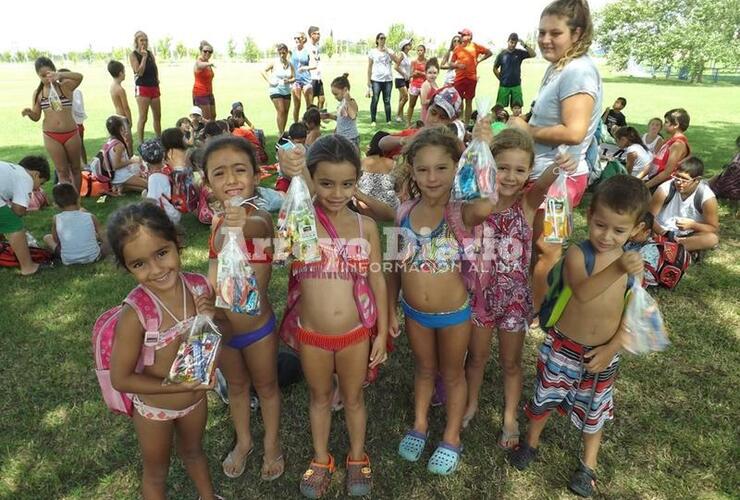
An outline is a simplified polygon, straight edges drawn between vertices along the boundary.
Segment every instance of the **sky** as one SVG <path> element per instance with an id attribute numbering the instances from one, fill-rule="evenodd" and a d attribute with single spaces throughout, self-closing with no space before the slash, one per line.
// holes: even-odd
<path id="1" fill-rule="evenodd" d="M 33 0 L 6 5 L 3 27 L 0 31 L 0 51 L 24 50 L 31 47 L 54 53 L 85 50 L 90 46 L 97 51 L 106 51 L 114 47 L 130 47 L 133 43 L 133 35 L 138 29 L 148 33 L 150 43 L 169 35 L 176 42 L 181 41 L 190 47 L 196 47 L 201 40 L 208 40 L 217 51 L 224 51 L 229 38 L 233 38 L 240 51 L 245 37 L 250 35 L 262 49 L 281 41 L 289 45 L 295 32 L 306 30 L 309 25 L 318 25 L 324 37 L 333 31 L 334 39 L 358 40 L 373 37 L 395 22 L 402 22 L 415 33 L 439 43 L 447 41 L 461 28 L 470 28 L 479 42 L 495 41 L 503 46 L 509 33 L 514 31 L 523 36 L 536 30 L 540 11 L 550 0 L 476 0 L 458 4 L 453 0 L 444 9 L 440 0 L 408 1 L 408 10 L 395 8 L 399 3 L 391 1 L 355 0 L 283 0 L 273 3 L 256 0 L 226 1 L 190 0 L 168 1 L 72 0 L 64 3 L 48 0 Z M 590 4 L 593 12 L 612 0 L 592 0 Z M 60 10 L 61 5 L 72 7 L 70 12 Z M 73 25 L 61 24 L 61 19 L 73 21 Z M 456 5 L 465 5 L 464 9 L 450 8 Z"/>

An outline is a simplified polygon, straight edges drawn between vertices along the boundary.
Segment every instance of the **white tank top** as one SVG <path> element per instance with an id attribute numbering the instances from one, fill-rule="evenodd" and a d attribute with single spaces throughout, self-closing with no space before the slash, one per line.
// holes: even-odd
<path id="1" fill-rule="evenodd" d="M 100 256 L 100 248 L 98 244 L 92 216 L 89 212 L 78 211 L 63 211 L 55 216 L 56 230 L 61 249 L 61 258 L 64 265 L 75 264 L 83 264 L 93 262 Z"/>
<path id="2" fill-rule="evenodd" d="M 631 175 L 636 176 L 648 165 L 652 162 L 653 156 L 651 153 L 638 144 L 632 144 L 626 148 L 625 153 L 625 157 L 631 153 L 635 153 L 636 157 L 635 162 L 632 168 Z"/>
<path id="3" fill-rule="evenodd" d="M 661 137 L 660 135 L 656 135 L 656 138 L 650 143 L 648 143 L 646 139 L 647 137 L 647 133 L 643 134 L 641 139 L 646 146 L 649 152 L 654 155 L 656 151 L 655 152 L 657 142 Z"/>

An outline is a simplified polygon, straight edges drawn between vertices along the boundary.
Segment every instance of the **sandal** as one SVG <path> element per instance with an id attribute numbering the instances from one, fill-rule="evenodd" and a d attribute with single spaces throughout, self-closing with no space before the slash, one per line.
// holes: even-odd
<path id="1" fill-rule="evenodd" d="M 503 428 L 497 443 L 499 447 L 504 450 L 513 450 L 519 444 L 520 434 L 518 427 L 515 432 L 508 432 Z M 515 444 L 510 444 L 513 442 Z"/>
<path id="2" fill-rule="evenodd" d="M 460 456 L 463 450 L 463 446 L 456 447 L 444 442 L 440 442 L 438 446 L 428 461 L 427 470 L 433 474 L 446 475 L 452 474 L 458 467 L 460 460 Z"/>
<path id="3" fill-rule="evenodd" d="M 406 460 L 413 462 L 418 461 L 425 447 L 428 435 L 427 434 L 423 434 L 415 430 L 411 429 L 404 436 L 399 444 L 398 451 L 399 455 Z"/>
<path id="4" fill-rule="evenodd" d="M 333 456 L 329 454 L 329 464 L 322 464 L 312 461 L 309 467 L 303 474 L 300 484 L 300 490 L 303 495 L 308 498 L 315 499 L 321 498 L 329 489 L 331 482 L 332 476 L 336 469 L 335 462 Z"/>
<path id="5" fill-rule="evenodd" d="M 584 497 L 590 497 L 593 495 L 596 485 L 596 476 L 594 470 L 586 466 L 581 460 L 579 467 L 572 476 L 569 485 L 569 489 L 578 495 Z"/>
<path id="6" fill-rule="evenodd" d="M 531 462 L 535 460 L 538 454 L 538 449 L 530 446 L 525 442 L 521 442 L 519 445 L 515 446 L 509 456 L 509 463 L 517 469 L 521 471 L 525 470 L 529 466 Z"/>
<path id="7" fill-rule="evenodd" d="M 351 461 L 348 454 L 346 461 L 346 482 L 347 494 L 350 496 L 365 496 L 371 493 L 372 485 L 372 470 L 370 464 L 369 458 L 366 453 L 361 461 Z"/>
<path id="8" fill-rule="evenodd" d="M 237 473 L 231 473 L 227 472 L 226 467 L 226 463 L 229 462 L 233 464 L 235 461 L 235 457 L 237 449 L 236 445 L 227 455 L 222 464 L 222 469 L 224 473 L 227 477 L 231 479 L 235 479 L 239 477 L 244 473 L 246 466 L 247 461 L 254 449 L 253 445 L 249 450 L 244 456 L 242 460 L 242 464 L 240 468 Z"/>
<path id="9" fill-rule="evenodd" d="M 285 464 L 283 455 L 281 454 L 275 459 L 270 462 L 266 462 L 263 456 L 263 464 L 261 470 L 261 481 L 272 481 L 282 476 L 284 472 Z M 271 469 L 275 471 L 271 475 L 269 472 Z"/>

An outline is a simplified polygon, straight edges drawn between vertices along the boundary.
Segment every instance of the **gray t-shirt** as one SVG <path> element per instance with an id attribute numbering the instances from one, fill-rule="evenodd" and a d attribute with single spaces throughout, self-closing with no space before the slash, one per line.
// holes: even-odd
<path id="1" fill-rule="evenodd" d="M 539 93 L 532 111 L 532 116 L 529 122 L 531 126 L 546 127 L 562 124 L 561 111 L 561 102 L 571 96 L 582 93 L 590 95 L 594 98 L 594 104 L 587 133 L 583 141 L 577 145 L 569 146 L 568 151 L 578 162 L 578 169 L 574 175 L 588 174 L 588 166 L 585 160 L 585 154 L 600 123 L 603 90 L 600 75 L 596 66 L 587 54 L 571 61 L 560 71 L 556 71 L 554 65 L 549 66 L 543 78 Z M 535 179 L 553 162 L 558 151 L 557 146 L 535 142 L 535 163 L 530 178 Z"/>
<path id="2" fill-rule="evenodd" d="M 98 244 L 93 219 L 90 213 L 78 210 L 74 211 L 63 211 L 55 216 L 56 230 L 60 245 L 61 259 L 64 265 L 92 263 L 100 257 L 100 248 Z"/>

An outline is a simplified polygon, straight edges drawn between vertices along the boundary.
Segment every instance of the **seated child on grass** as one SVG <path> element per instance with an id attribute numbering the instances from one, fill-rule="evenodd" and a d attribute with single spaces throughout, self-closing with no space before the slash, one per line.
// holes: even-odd
<path id="1" fill-rule="evenodd" d="M 163 209 L 169 218 L 175 224 L 179 224 L 181 217 L 181 212 L 176 209 L 171 202 L 172 194 L 171 178 L 163 172 L 164 148 L 158 139 L 150 139 L 140 145 L 139 150 L 141 157 L 147 164 L 149 169 L 148 184 L 145 197 L 153 202 Z"/>
<path id="2" fill-rule="evenodd" d="M 658 269 L 660 256 L 660 251 L 657 244 L 652 237 L 653 233 L 654 217 L 652 213 L 646 211 L 641 221 L 643 224 L 643 228 L 630 238 L 624 248 L 625 251 L 635 251 L 641 254 L 644 263 L 647 268 Z M 645 272 L 643 286 L 657 286 L 658 282 L 650 272 Z"/>
<path id="3" fill-rule="evenodd" d="M 49 249 L 60 257 L 64 265 L 85 264 L 97 261 L 102 255 L 100 242 L 102 238 L 100 223 L 94 215 L 81 208 L 78 194 L 73 185 L 62 183 L 57 185 L 53 188 L 52 195 L 55 203 L 61 212 L 53 217 L 52 233 L 44 236 L 44 241 Z"/>

